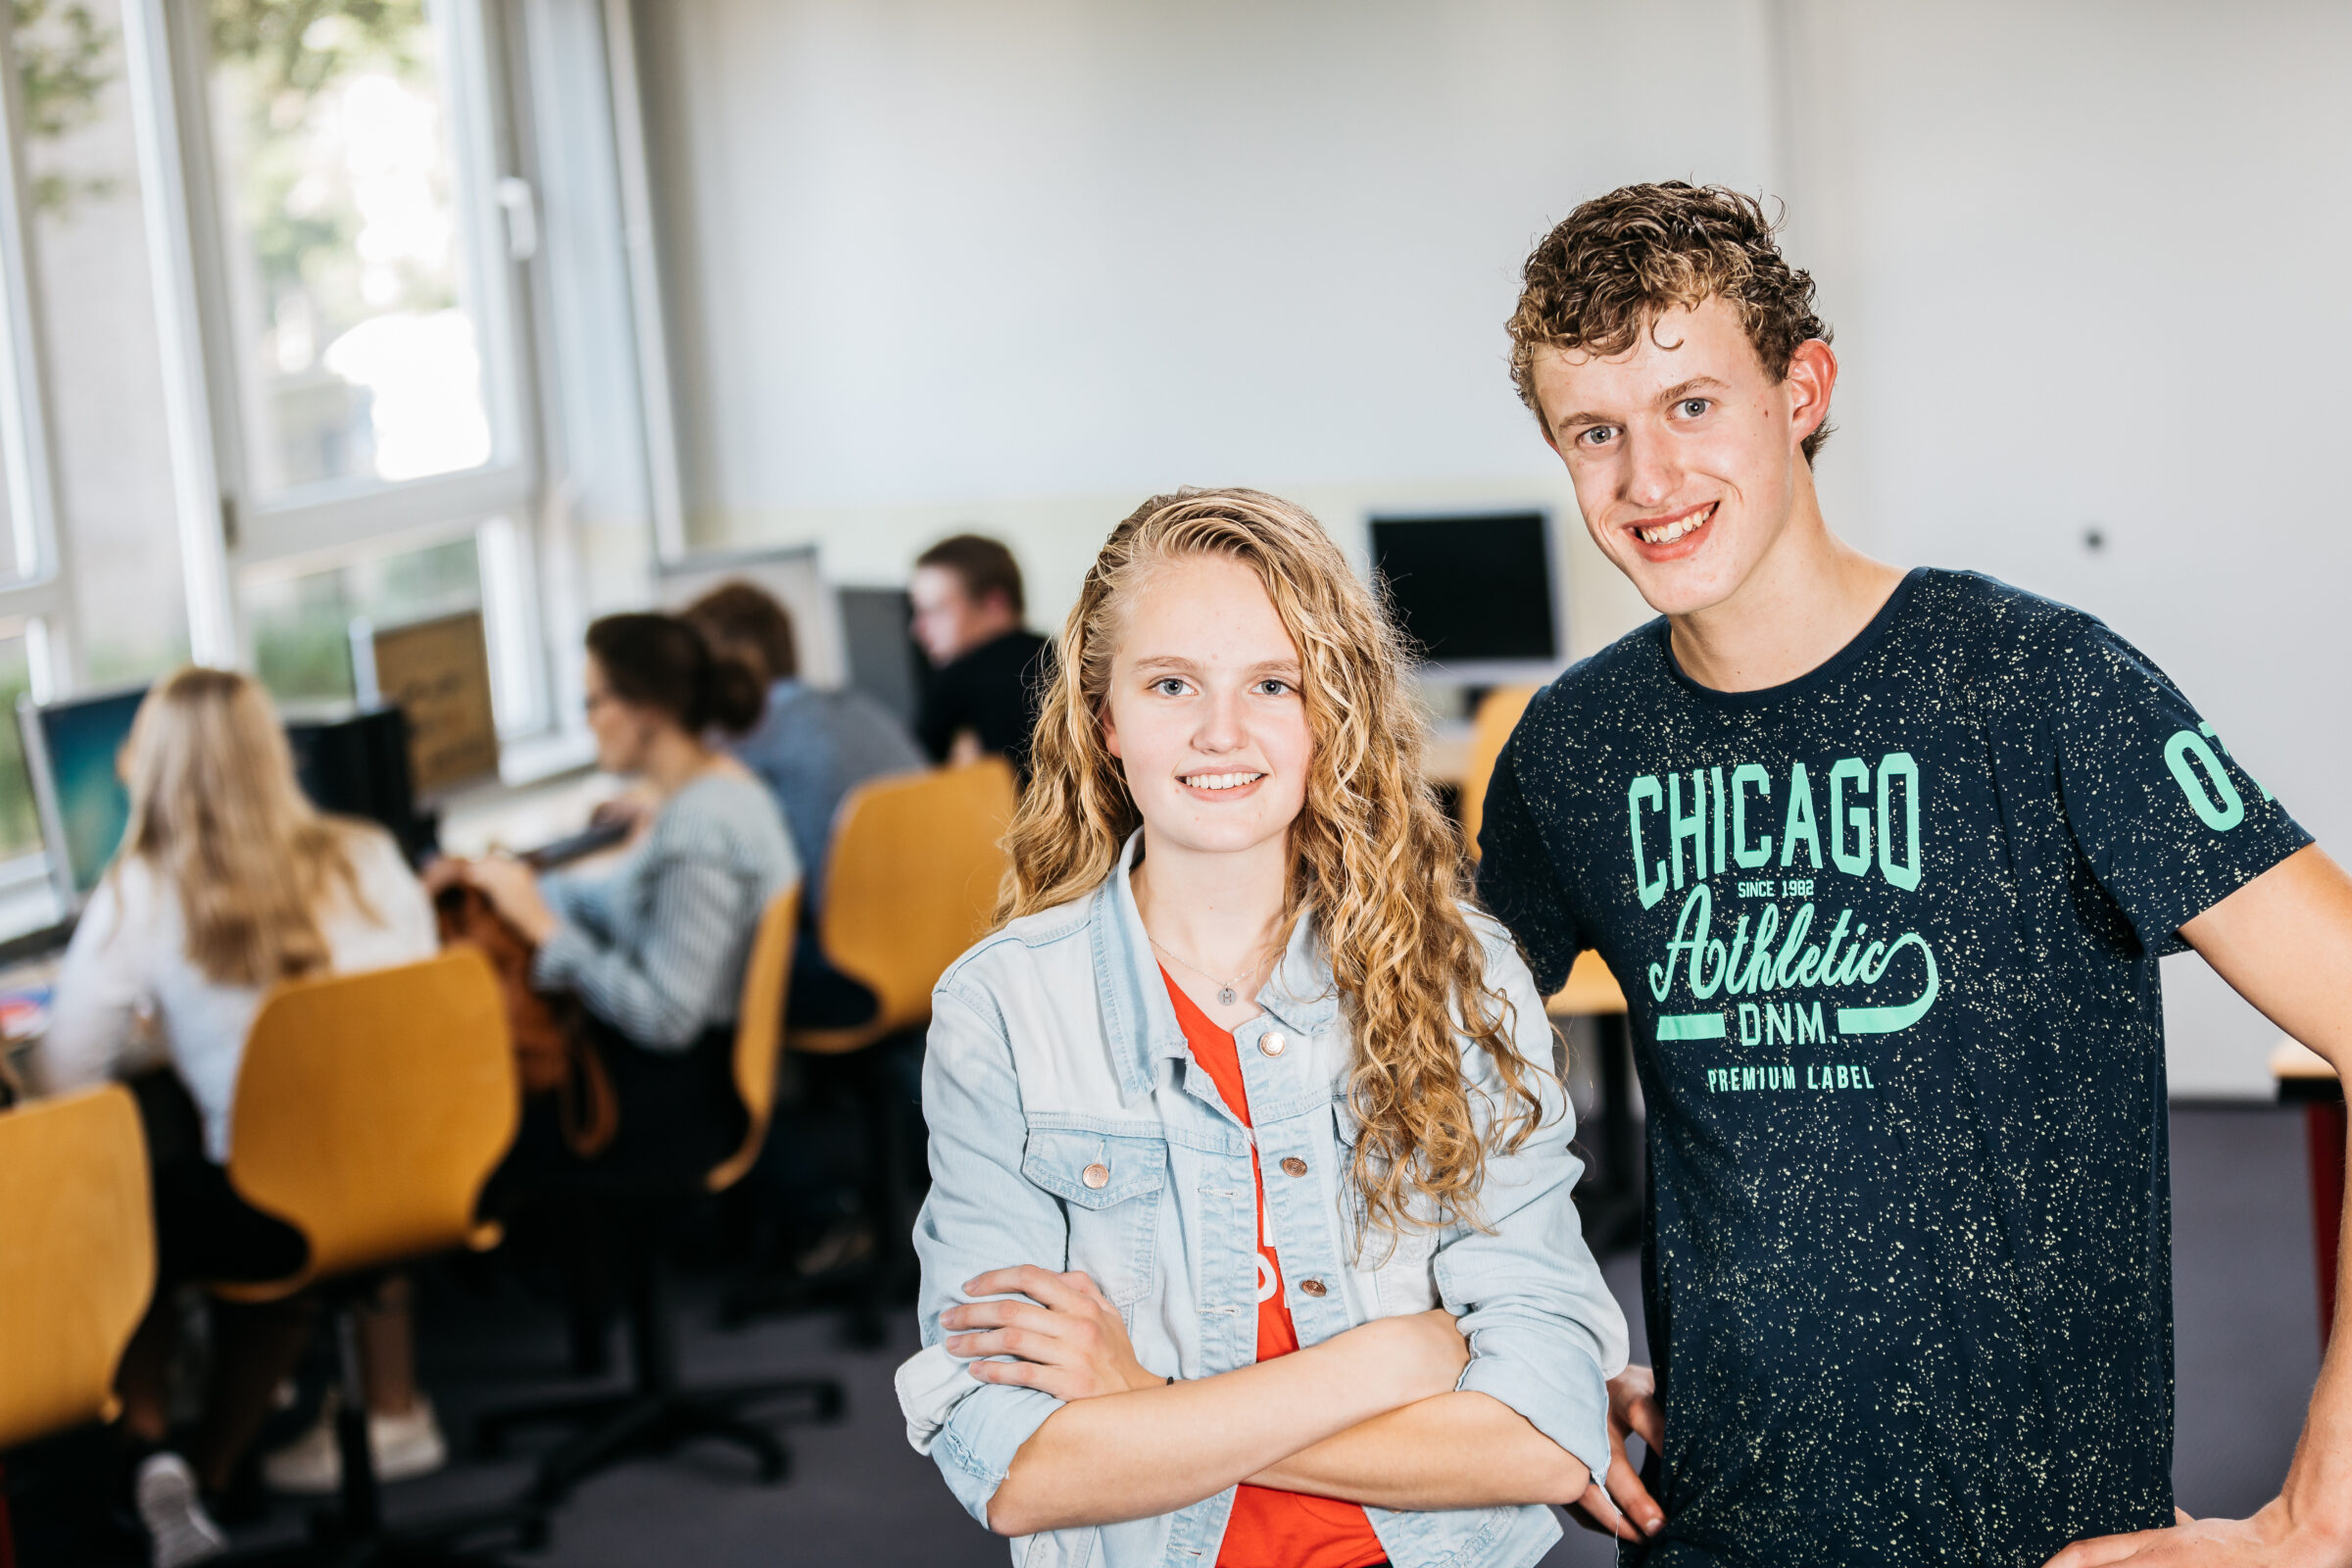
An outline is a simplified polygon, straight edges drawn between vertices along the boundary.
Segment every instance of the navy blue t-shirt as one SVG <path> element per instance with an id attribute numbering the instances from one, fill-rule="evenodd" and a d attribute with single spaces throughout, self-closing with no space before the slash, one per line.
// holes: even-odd
<path id="1" fill-rule="evenodd" d="M 1915 570 L 1850 645 L 1803 678 L 1762 692 L 1719 693 L 1683 674 L 1659 619 L 1574 667 L 1536 698 L 1502 755 L 1486 800 L 1479 891 L 1522 942 L 1546 991 L 1592 947 L 1623 983 L 1647 1113 L 1651 1183 L 1643 1297 L 1666 1413 L 1664 1532 L 1643 1560 L 1660 1563 L 2037 1565 L 2069 1540 L 2171 1524 L 2172 1362 L 2166 1094 L 2157 956 L 2181 950 L 2178 927 L 2311 841 L 2158 669 L 2094 617 L 1974 574 Z"/>

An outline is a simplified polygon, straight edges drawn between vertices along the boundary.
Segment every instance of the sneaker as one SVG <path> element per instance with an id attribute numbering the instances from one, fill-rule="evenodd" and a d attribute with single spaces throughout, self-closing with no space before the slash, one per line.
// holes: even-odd
<path id="1" fill-rule="evenodd" d="M 446 1466 L 449 1451 L 430 1401 L 420 1394 L 410 1411 L 397 1415 L 370 1414 L 368 1428 L 372 1463 L 378 1482 L 400 1482 L 434 1473 Z M 301 1437 L 263 1459 L 263 1477 L 272 1491 L 294 1494 L 323 1495 L 337 1493 L 341 1483 L 340 1456 L 336 1429 L 340 1395 L 330 1388 L 322 1401 L 318 1419 Z"/>
<path id="2" fill-rule="evenodd" d="M 194 1474 L 181 1455 L 167 1451 L 150 1455 L 138 1468 L 134 1483 L 135 1508 L 150 1537 L 152 1568 L 180 1568 L 221 1556 L 227 1551 L 228 1540 L 204 1507 Z"/>

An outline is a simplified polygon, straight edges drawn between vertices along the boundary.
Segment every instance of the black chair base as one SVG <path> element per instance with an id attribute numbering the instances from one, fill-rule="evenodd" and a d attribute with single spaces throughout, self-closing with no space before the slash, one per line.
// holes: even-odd
<path id="1" fill-rule="evenodd" d="M 733 1445 L 753 1456 L 761 1482 L 779 1484 L 790 1474 L 790 1451 L 772 1429 L 743 1417 L 746 1406 L 806 1398 L 812 1418 L 828 1422 L 841 1416 L 846 1395 L 837 1380 L 817 1378 L 757 1380 L 708 1387 L 682 1386 L 676 1366 L 677 1334 L 665 1264 L 647 1213 L 639 1211 L 614 1227 L 628 1244 L 631 1284 L 629 1311 L 633 1387 L 625 1393 L 537 1400 L 486 1413 L 477 1419 L 474 1438 L 481 1453 L 496 1454 L 514 1428 L 555 1424 L 581 1428 L 541 1460 L 527 1500 L 539 1510 L 553 1509 L 586 1479 L 637 1456 L 665 1456 L 691 1441 L 710 1440 Z"/>
<path id="2" fill-rule="evenodd" d="M 461 1516 L 393 1533 L 378 1532 L 357 1537 L 344 1534 L 339 1515 L 322 1515 L 315 1522 L 312 1537 L 304 1542 L 238 1552 L 212 1561 L 223 1568 L 515 1568 L 511 1560 L 495 1551 L 453 1544 L 460 1541 L 494 1534 L 508 1535 L 514 1549 L 533 1551 L 546 1547 L 550 1536 L 544 1516 L 519 1515 L 510 1510 L 488 1515 Z"/>
<path id="3" fill-rule="evenodd" d="M 794 1315 L 833 1307 L 843 1308 L 846 1339 L 858 1348 L 878 1348 L 887 1342 L 890 1315 L 915 1301 L 918 1268 L 911 1241 L 924 1134 L 919 1104 L 908 1102 L 891 1060 L 892 1053 L 922 1050 L 920 1031 L 892 1035 L 846 1056 L 804 1056 L 802 1069 L 811 1080 L 845 1092 L 858 1109 L 864 1135 L 864 1169 L 858 1174 L 862 1210 L 873 1231 L 874 1249 L 868 1259 L 837 1276 L 813 1282 L 792 1273 L 788 1265 L 741 1276 L 724 1292 L 719 1312 L 721 1325 L 736 1329 L 757 1318 Z"/>
<path id="4" fill-rule="evenodd" d="M 384 1526 L 368 1436 L 366 1395 L 359 1364 L 357 1301 L 376 1289 L 380 1277 L 368 1274 L 335 1282 L 324 1292 L 338 1334 L 341 1398 L 335 1425 L 342 1473 L 336 1510 L 316 1515 L 307 1541 L 237 1552 L 212 1560 L 224 1568 L 509 1568 L 504 1557 L 458 1544 L 502 1536 L 521 1550 L 544 1548 L 550 1534 L 546 1508 L 534 1498 L 504 1507 L 453 1515 L 392 1530 Z"/>
<path id="5" fill-rule="evenodd" d="M 554 1423 L 581 1428 L 541 1460 L 530 1495 L 535 1503 L 552 1508 L 585 1480 L 613 1465 L 639 1456 L 666 1456 L 688 1443 L 707 1440 L 729 1444 L 752 1455 L 761 1483 L 779 1484 L 790 1476 L 790 1450 L 773 1431 L 739 1414 L 747 1406 L 790 1399 L 807 1399 L 812 1419 L 831 1422 L 842 1414 L 845 1394 L 838 1383 L 823 1379 L 792 1379 L 662 1393 L 632 1393 L 545 1400 L 491 1413 L 477 1423 L 477 1442 L 485 1454 L 500 1451 L 511 1429 Z"/>

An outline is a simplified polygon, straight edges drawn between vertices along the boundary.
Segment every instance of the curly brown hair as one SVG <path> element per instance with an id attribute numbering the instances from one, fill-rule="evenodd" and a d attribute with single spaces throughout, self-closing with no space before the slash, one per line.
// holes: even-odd
<path id="1" fill-rule="evenodd" d="M 1348 1092 L 1362 1126 L 1351 1174 L 1370 1225 L 1396 1236 L 1459 1219 L 1480 1224 L 1476 1200 L 1489 1146 L 1515 1151 L 1541 1120 L 1536 1079 L 1550 1066 L 1523 1060 L 1512 1042 L 1509 1003 L 1487 978 L 1481 942 L 1465 911 L 1469 896 L 1458 836 L 1442 814 L 1423 769 L 1424 717 L 1404 686 L 1409 661 L 1393 621 L 1312 516 L 1298 506 L 1251 489 L 1188 490 L 1152 497 L 1111 532 L 1069 613 L 1032 744 L 1035 768 L 1006 839 L 1010 862 L 998 908 L 999 922 L 1083 897 L 1113 875 L 1124 843 L 1142 819 L 1101 723 L 1128 601 L 1167 562 L 1207 555 L 1237 562 L 1255 572 L 1301 656 L 1301 695 L 1315 742 L 1303 808 L 1291 829 L 1292 867 L 1288 917 L 1310 916 L 1327 953 L 1358 1051 Z M 1492 1060 L 1497 1093 L 1489 1096 L 1465 1073 L 1463 1040 Z"/>
<path id="2" fill-rule="evenodd" d="M 1814 278 L 1786 262 L 1774 238 L 1781 224 L 1768 218 L 1759 199 L 1726 187 L 1667 181 L 1625 186 L 1580 205 L 1537 245 L 1523 266 L 1523 289 L 1508 325 L 1512 380 L 1523 403 L 1543 421 L 1531 375 L 1535 352 L 1544 347 L 1581 350 L 1604 357 L 1621 354 L 1669 308 L 1693 309 L 1718 296 L 1736 308 L 1760 362 L 1770 373 L 1783 377 L 1796 348 L 1812 338 L 1830 342 L 1833 330 L 1814 313 Z M 1834 430 L 1825 419 L 1801 444 L 1809 464 Z"/>

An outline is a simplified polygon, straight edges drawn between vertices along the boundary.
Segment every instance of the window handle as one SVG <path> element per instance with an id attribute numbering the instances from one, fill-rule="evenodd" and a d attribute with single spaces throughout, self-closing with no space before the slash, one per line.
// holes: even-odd
<path id="1" fill-rule="evenodd" d="M 533 260 L 540 248 L 540 230 L 536 193 L 531 183 L 522 177 L 510 175 L 497 180 L 494 195 L 506 219 L 509 257 L 512 262 L 522 263 Z"/>

